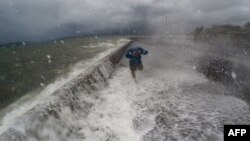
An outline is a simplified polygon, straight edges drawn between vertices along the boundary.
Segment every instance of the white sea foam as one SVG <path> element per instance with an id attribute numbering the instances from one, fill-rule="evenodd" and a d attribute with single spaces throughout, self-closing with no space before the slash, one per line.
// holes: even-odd
<path id="1" fill-rule="evenodd" d="M 136 113 L 132 106 L 134 101 L 133 98 L 136 91 L 136 87 L 131 83 L 134 83 L 131 77 L 128 77 L 128 70 L 117 70 L 120 71 L 118 75 L 115 75 L 115 78 L 111 80 L 110 85 L 107 89 L 101 91 L 100 99 L 103 99 L 94 105 L 93 109 L 92 107 L 92 111 L 87 118 L 81 121 L 83 129 L 80 132 L 85 135 L 85 141 L 101 141 L 110 140 L 129 141 L 127 140 L 140 141 L 140 135 L 134 131 L 133 122 L 133 118 L 135 117 Z M 94 128 L 99 129 L 95 131 L 90 131 Z"/>

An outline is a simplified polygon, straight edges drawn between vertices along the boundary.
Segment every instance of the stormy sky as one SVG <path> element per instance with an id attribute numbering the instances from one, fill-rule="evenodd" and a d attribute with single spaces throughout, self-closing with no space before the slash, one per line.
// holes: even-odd
<path id="1" fill-rule="evenodd" d="M 177 32 L 177 33 L 189 31 L 196 26 L 210 26 L 214 24 L 237 24 L 241 25 L 250 20 L 250 0 L 0 0 L 0 43 L 19 41 L 40 40 L 46 40 L 61 37 L 88 34 L 108 33 L 118 31 L 121 33 L 126 32 L 139 32 L 146 30 L 149 32 L 154 33 L 163 32 L 167 26 L 169 32 Z"/>

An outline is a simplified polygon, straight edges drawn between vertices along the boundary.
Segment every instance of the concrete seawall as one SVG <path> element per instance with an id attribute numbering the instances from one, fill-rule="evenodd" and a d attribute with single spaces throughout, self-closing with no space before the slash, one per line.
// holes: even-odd
<path id="1" fill-rule="evenodd" d="M 55 135 L 58 136 L 66 137 L 73 134 L 77 123 L 73 123 L 75 118 L 83 118 L 87 116 L 89 110 L 93 105 L 88 99 L 88 97 L 92 97 L 91 99 L 97 95 L 99 90 L 107 86 L 108 85 L 108 81 L 127 48 L 131 45 L 132 41 L 130 41 L 123 46 L 118 48 L 111 52 L 111 53 L 94 64 L 84 72 L 65 85 L 61 88 L 56 91 L 49 97 L 44 101 L 40 103 L 26 113 L 9 129 L 0 136 L 0 141 L 25 141 L 30 139 L 31 136 L 33 140 L 46 140 L 46 135 L 44 135 L 44 131 L 51 131 L 55 132 Z M 61 129 L 65 129 L 65 133 L 60 133 Z M 47 123 L 52 123 L 56 125 L 54 127 Z M 71 118 L 70 123 L 68 118 Z"/>

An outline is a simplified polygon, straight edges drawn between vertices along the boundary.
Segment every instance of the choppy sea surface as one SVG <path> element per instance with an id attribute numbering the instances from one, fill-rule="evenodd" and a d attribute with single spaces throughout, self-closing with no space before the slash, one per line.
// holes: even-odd
<path id="1" fill-rule="evenodd" d="M 28 97 L 35 96 L 49 84 L 53 82 L 60 76 L 62 76 L 70 72 L 75 64 L 85 60 L 91 58 L 110 47 L 113 47 L 118 38 L 108 37 L 110 38 L 96 38 L 85 37 L 83 38 L 73 38 L 62 40 L 57 40 L 48 42 L 36 43 L 30 43 L 22 42 L 13 44 L 5 45 L 0 46 L 0 57 L 1 55 L 0 64 L 0 109 L 2 109 L 24 96 L 29 95 Z M 23 98 L 24 101 L 28 98 Z"/>

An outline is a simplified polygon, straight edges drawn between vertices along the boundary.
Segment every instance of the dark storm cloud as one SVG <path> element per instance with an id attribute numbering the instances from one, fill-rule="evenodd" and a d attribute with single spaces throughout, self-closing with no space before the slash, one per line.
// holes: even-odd
<path id="1" fill-rule="evenodd" d="M 250 2 L 246 0 L 168 0 L 0 0 L 0 42 L 7 42 L 21 40 L 40 40 L 80 34 L 88 34 L 88 33 L 101 31 L 102 32 L 116 30 L 125 30 L 131 28 L 137 28 L 146 29 L 152 32 L 161 32 L 167 26 L 171 32 L 180 32 L 189 30 L 196 26 L 203 25 L 208 26 L 214 24 L 224 24 L 228 23 L 235 24 L 242 24 L 250 20 Z"/>

